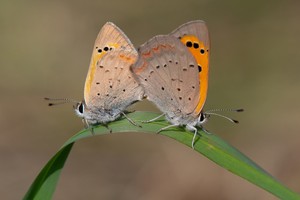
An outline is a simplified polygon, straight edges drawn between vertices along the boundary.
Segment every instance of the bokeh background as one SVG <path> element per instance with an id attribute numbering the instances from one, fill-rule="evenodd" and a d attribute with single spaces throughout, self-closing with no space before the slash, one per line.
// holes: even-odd
<path id="1" fill-rule="evenodd" d="M 240 125 L 234 125 L 220 118 L 211 118 L 206 127 L 212 132 L 223 138 L 248 156 L 286 185 L 295 191 L 300 192 L 300 92 L 300 55 L 299 51 L 300 41 L 300 1 L 258 0 L 249 1 L 185 0 L 164 1 L 158 0 L 141 1 L 137 0 L 95 1 L 58 1 L 27 1 L 1 0 L 0 5 L 0 90 L 1 94 L 0 103 L 0 189 L 1 199 L 21 199 L 40 170 L 65 141 L 71 136 L 83 128 L 81 120 L 75 116 L 71 105 L 48 107 L 42 97 L 65 97 L 81 100 L 83 96 L 83 88 L 94 41 L 102 25 L 109 20 L 116 23 L 128 36 L 137 47 L 156 34 L 167 34 L 183 23 L 197 18 L 207 21 L 211 37 L 211 65 L 208 97 L 205 108 L 244 108 L 246 112 L 239 114 L 229 113 L 229 115 L 240 120 Z M 177 142 L 163 136 L 140 133 L 122 133 L 90 138 L 77 143 L 72 151 L 64 169 L 55 194 L 54 199 L 125 199 L 161 200 L 168 199 L 178 200 L 193 199 L 277 199 L 270 194 L 218 166 L 203 156 Z M 148 102 L 137 103 L 132 109 L 159 112 Z"/>

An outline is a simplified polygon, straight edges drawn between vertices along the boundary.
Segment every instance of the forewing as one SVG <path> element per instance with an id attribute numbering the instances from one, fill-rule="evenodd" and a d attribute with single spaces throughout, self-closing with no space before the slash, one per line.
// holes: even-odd
<path id="1" fill-rule="evenodd" d="M 137 55 L 137 53 L 134 47 L 130 41 L 124 33 L 117 26 L 110 22 L 107 22 L 101 29 L 96 39 L 95 44 L 93 50 L 91 59 L 87 76 L 85 83 L 84 92 L 84 98 L 86 103 L 89 104 L 91 100 L 91 97 L 92 83 L 94 80 L 97 63 L 106 53 L 111 52 L 117 50 L 121 50 L 128 51 L 132 53 Z"/>
<path id="2" fill-rule="evenodd" d="M 204 21 L 198 20 L 186 23 L 182 25 L 171 33 L 170 35 L 177 37 L 189 50 L 196 60 L 197 61 L 200 83 L 200 96 L 199 100 L 198 105 L 195 111 L 196 114 L 200 113 L 204 105 L 207 96 L 208 84 L 209 62 L 210 43 L 209 39 L 209 35 L 207 27 Z"/>

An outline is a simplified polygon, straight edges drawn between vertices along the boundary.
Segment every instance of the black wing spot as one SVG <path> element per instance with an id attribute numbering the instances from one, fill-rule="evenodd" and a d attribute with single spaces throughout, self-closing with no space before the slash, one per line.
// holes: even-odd
<path id="1" fill-rule="evenodd" d="M 98 53 L 102 53 L 102 49 L 98 49 L 98 51 L 97 49 Z"/>
<path id="2" fill-rule="evenodd" d="M 98 85 L 101 83 L 97 82 L 95 83 Z"/>
<path id="3" fill-rule="evenodd" d="M 201 72 L 202 70 L 202 68 L 199 64 L 198 66 L 198 71 Z"/>
<path id="4" fill-rule="evenodd" d="M 189 96 L 188 100 L 191 101 L 191 98 Z"/>
<path id="5" fill-rule="evenodd" d="M 179 100 L 182 100 L 182 97 L 179 97 Z"/>
<path id="6" fill-rule="evenodd" d="M 164 87 L 161 87 L 162 90 L 164 90 Z"/>
<path id="7" fill-rule="evenodd" d="M 112 85 L 108 86 L 111 88 L 112 88 Z"/>
<path id="8" fill-rule="evenodd" d="M 195 89 L 195 86 L 192 86 L 193 89 Z"/>
<path id="9" fill-rule="evenodd" d="M 100 94 L 101 93 L 97 93 L 98 97 Z"/>
<path id="10" fill-rule="evenodd" d="M 106 71 L 105 69 L 105 72 L 109 72 L 108 68 Z"/>
<path id="11" fill-rule="evenodd" d="M 176 89 L 179 91 L 181 91 L 181 89 L 179 88 Z"/>
<path id="12" fill-rule="evenodd" d="M 169 63 L 172 63 L 172 60 L 169 60 Z"/>
<path id="13" fill-rule="evenodd" d="M 175 63 L 177 66 L 178 62 L 178 61 L 176 61 Z"/>
<path id="14" fill-rule="evenodd" d="M 107 51 L 110 49 L 108 47 L 103 47 L 105 48 L 102 50 Z"/>
<path id="15" fill-rule="evenodd" d="M 150 70 L 150 74 L 154 73 L 153 69 L 151 72 Z"/>
<path id="16" fill-rule="evenodd" d="M 183 68 L 183 71 L 187 71 L 187 68 Z"/>
<path id="17" fill-rule="evenodd" d="M 157 64 L 156 69 L 159 69 L 161 67 L 158 65 Z"/>
<path id="18" fill-rule="evenodd" d="M 187 47 L 192 47 L 193 45 L 194 44 L 190 41 L 187 41 L 186 44 Z"/>
<path id="19" fill-rule="evenodd" d="M 173 101 L 173 98 L 171 98 L 171 101 Z"/>
<path id="20" fill-rule="evenodd" d="M 199 48 L 199 44 L 195 42 L 193 45 L 193 46 L 195 49 Z"/>
<path id="21" fill-rule="evenodd" d="M 144 80 L 147 81 L 146 77 Z"/>
<path id="22" fill-rule="evenodd" d="M 165 63 L 163 67 L 167 67 L 167 63 L 166 65 Z"/>
<path id="23" fill-rule="evenodd" d="M 123 92 L 127 91 L 125 90 L 127 89 L 123 89 Z"/>
<path id="24" fill-rule="evenodd" d="M 194 64 L 190 64 L 189 67 L 194 68 Z"/>
<path id="25" fill-rule="evenodd" d="M 110 94 L 106 94 L 107 98 L 109 95 Z"/>
<path id="26" fill-rule="evenodd" d="M 200 51 L 201 54 L 204 54 L 205 52 L 204 48 L 203 50 L 202 48 Z"/>

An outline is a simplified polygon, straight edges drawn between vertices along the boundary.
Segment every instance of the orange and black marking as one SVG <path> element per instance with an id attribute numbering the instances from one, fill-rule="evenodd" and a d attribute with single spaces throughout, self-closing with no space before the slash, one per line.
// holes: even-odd
<path id="1" fill-rule="evenodd" d="M 197 106 L 195 110 L 196 113 L 200 113 L 203 107 L 206 100 L 208 87 L 208 83 L 209 63 L 209 50 L 207 46 L 205 46 L 203 42 L 199 40 L 196 36 L 192 35 L 185 35 L 181 37 L 180 38 L 181 42 L 188 47 L 189 50 L 192 54 L 196 61 L 198 65 L 198 67 L 200 90 L 199 101 Z M 192 67 L 196 67 L 194 66 L 189 66 Z"/>

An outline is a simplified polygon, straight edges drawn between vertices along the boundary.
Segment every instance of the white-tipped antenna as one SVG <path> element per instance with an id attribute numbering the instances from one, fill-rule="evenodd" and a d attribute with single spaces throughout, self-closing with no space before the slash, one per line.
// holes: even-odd
<path id="1" fill-rule="evenodd" d="M 51 98 L 45 97 L 44 99 L 48 101 L 61 101 L 59 102 L 53 103 L 49 103 L 48 106 L 52 106 L 59 105 L 67 103 L 78 103 L 78 101 L 72 99 L 64 98 Z"/>
<path id="2" fill-rule="evenodd" d="M 233 123 L 237 123 L 235 124 L 239 123 L 239 121 L 226 116 L 218 113 L 214 113 L 217 112 L 229 111 L 234 112 L 242 112 L 245 110 L 243 109 L 214 109 L 212 110 L 207 111 L 203 114 L 209 115 L 213 115 L 225 118 L 226 119 Z"/>

